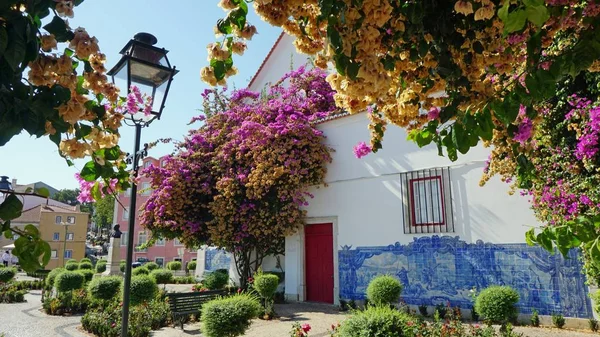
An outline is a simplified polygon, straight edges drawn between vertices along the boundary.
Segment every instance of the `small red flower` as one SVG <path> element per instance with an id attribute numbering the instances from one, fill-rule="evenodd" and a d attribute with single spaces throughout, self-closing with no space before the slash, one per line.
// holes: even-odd
<path id="1" fill-rule="evenodd" d="M 238 288 L 237 292 L 238 294 L 242 293 L 242 289 L 240 288 Z"/>
<path id="2" fill-rule="evenodd" d="M 306 333 L 310 331 L 311 330 L 311 326 L 308 324 L 306 323 L 301 325 L 302 330 Z"/>
<path id="3" fill-rule="evenodd" d="M 113 326 L 113 329 L 116 325 L 116 324 L 114 321 L 111 325 L 112 328 Z"/>

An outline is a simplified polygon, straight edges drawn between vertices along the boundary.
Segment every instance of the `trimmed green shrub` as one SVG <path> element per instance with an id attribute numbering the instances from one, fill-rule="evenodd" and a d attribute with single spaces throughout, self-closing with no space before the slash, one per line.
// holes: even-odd
<path id="1" fill-rule="evenodd" d="M 66 271 L 66 269 L 62 268 L 59 267 L 54 269 L 49 272 L 47 277 L 46 278 L 46 285 L 51 287 L 54 286 L 55 278 L 60 274 Z"/>
<path id="2" fill-rule="evenodd" d="M 82 258 L 80 261 L 80 263 L 87 262 L 91 263 L 91 260 L 88 258 Z"/>
<path id="3" fill-rule="evenodd" d="M 67 263 L 64 268 L 69 271 L 74 271 L 79 269 L 79 264 L 75 262 L 76 263 Z"/>
<path id="4" fill-rule="evenodd" d="M 98 300 L 111 300 L 118 294 L 121 287 L 122 281 L 121 277 L 115 276 L 110 276 L 108 277 L 99 277 L 92 279 L 88 286 L 88 291 L 91 297 Z"/>
<path id="5" fill-rule="evenodd" d="M 11 281 L 15 276 L 17 272 L 15 268 L 1 268 L 0 271 L 0 283 L 5 283 Z"/>
<path id="6" fill-rule="evenodd" d="M 159 265 L 157 263 L 153 262 L 149 262 L 144 265 L 145 269 L 146 268 L 150 271 L 152 271 L 159 268 Z"/>
<path id="7" fill-rule="evenodd" d="M 58 292 L 65 292 L 83 288 L 82 287 L 84 282 L 84 277 L 81 273 L 74 271 L 65 271 L 57 276 L 55 280 L 55 286 Z"/>
<path id="8" fill-rule="evenodd" d="M 143 267 L 139 267 L 132 270 L 132 274 L 133 276 L 140 275 L 148 275 L 150 273 L 148 269 Z"/>
<path id="9" fill-rule="evenodd" d="M 167 264 L 167 269 L 174 271 L 182 270 L 181 269 L 182 265 L 181 262 L 177 261 L 172 261 L 168 263 Z"/>
<path id="10" fill-rule="evenodd" d="M 78 264 L 79 262 L 75 259 L 71 259 L 67 260 L 66 264 L 73 263 L 74 263 Z"/>
<path id="11" fill-rule="evenodd" d="M 563 315 L 561 314 L 552 314 L 552 322 L 554 327 L 561 329 L 563 328 L 566 322 L 566 321 Z"/>
<path id="12" fill-rule="evenodd" d="M 142 303 L 147 302 L 153 299 L 158 291 L 157 285 L 154 279 L 147 275 L 140 275 L 136 276 L 133 276 L 131 280 L 131 287 L 130 300 L 132 305 L 137 305 Z"/>
<path id="13" fill-rule="evenodd" d="M 478 314 L 486 321 L 497 323 L 504 323 L 515 320 L 517 318 L 518 312 L 516 305 L 519 300 L 519 294 L 513 289 L 507 286 L 490 286 L 480 292 L 475 301 L 475 308 Z"/>
<path id="14" fill-rule="evenodd" d="M 166 284 L 170 283 L 173 278 L 173 274 L 170 270 L 160 269 L 156 269 L 151 272 L 150 275 L 158 284 Z"/>
<path id="15" fill-rule="evenodd" d="M 261 273 L 259 274 L 255 274 L 254 279 L 253 288 L 258 292 L 261 297 L 269 299 L 274 296 L 276 291 L 279 284 L 279 277 L 272 274 L 267 274 Z"/>
<path id="16" fill-rule="evenodd" d="M 92 270 L 85 269 L 81 269 L 76 271 L 84 276 L 84 283 L 86 283 L 92 280 L 94 273 Z"/>
<path id="17" fill-rule="evenodd" d="M 195 271 L 197 265 L 196 261 L 193 261 L 189 262 L 187 266 L 187 270 L 191 271 Z"/>
<path id="18" fill-rule="evenodd" d="M 96 264 L 96 273 L 104 273 L 106 271 L 107 267 L 106 268 L 106 263 L 100 263 Z"/>
<path id="19" fill-rule="evenodd" d="M 201 312 L 202 333 L 209 337 L 233 337 L 243 335 L 251 324 L 251 320 L 257 317 L 261 309 L 261 306 L 256 298 L 248 294 L 237 294 L 230 297 L 216 299 L 203 304 Z"/>
<path id="20" fill-rule="evenodd" d="M 196 283 L 196 279 L 192 276 L 174 276 L 171 283 L 178 284 L 194 284 Z"/>
<path id="21" fill-rule="evenodd" d="M 338 337 L 374 336 L 399 337 L 406 336 L 405 332 L 408 322 L 414 319 L 404 312 L 399 311 L 388 306 L 369 306 L 365 311 L 357 311 L 342 323 L 338 330 Z"/>
<path id="22" fill-rule="evenodd" d="M 100 259 L 95 263 L 98 264 L 106 264 L 108 261 L 105 259 Z"/>
<path id="23" fill-rule="evenodd" d="M 226 274 L 219 272 L 213 272 L 207 275 L 206 275 L 202 282 L 204 286 L 210 290 L 218 290 L 224 288 L 227 284 L 229 280 L 229 278 L 228 274 Z"/>
<path id="24" fill-rule="evenodd" d="M 79 264 L 79 269 L 92 270 L 93 270 L 93 266 L 91 262 L 82 262 L 80 263 Z"/>
<path id="25" fill-rule="evenodd" d="M 120 262 L 120 270 L 123 274 L 125 272 L 126 266 L 126 261 L 122 260 Z"/>
<path id="26" fill-rule="evenodd" d="M 370 303 L 377 305 L 387 305 L 396 303 L 399 301 L 402 289 L 402 284 L 395 278 L 391 276 L 387 275 L 378 276 L 371 280 L 367 288 L 366 293 L 368 299 Z"/>
<path id="27" fill-rule="evenodd" d="M 531 320 L 530 318 L 531 324 L 531 325 L 535 327 L 539 327 L 540 323 L 540 319 L 537 310 L 534 309 L 532 313 Z"/>

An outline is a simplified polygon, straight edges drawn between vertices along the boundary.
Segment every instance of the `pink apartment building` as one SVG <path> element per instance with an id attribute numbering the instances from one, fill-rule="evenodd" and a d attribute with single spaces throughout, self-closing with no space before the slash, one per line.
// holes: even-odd
<path id="1" fill-rule="evenodd" d="M 119 200 L 122 205 L 115 201 L 114 223 L 119 224 L 123 234 L 121 237 L 121 255 L 123 260 L 125 258 L 128 241 L 127 237 L 129 216 L 136 216 L 134 239 L 134 252 L 133 261 L 153 261 L 162 266 L 171 261 L 181 261 L 184 269 L 188 262 L 196 259 L 197 251 L 185 248 L 178 240 L 160 240 L 155 245 L 144 250 L 137 247 L 147 242 L 151 238 L 151 233 L 140 225 L 137 215 L 130 214 L 129 207 L 131 195 L 129 190 L 119 195 Z M 138 208 L 142 207 L 151 193 L 149 179 L 143 178 L 138 186 L 137 205 Z M 157 159 L 150 157 L 143 159 L 143 166 L 146 167 L 153 165 L 157 166 L 162 164 L 161 159 Z M 179 255 L 181 249 L 184 255 Z M 123 206 L 127 207 L 124 210 Z"/>

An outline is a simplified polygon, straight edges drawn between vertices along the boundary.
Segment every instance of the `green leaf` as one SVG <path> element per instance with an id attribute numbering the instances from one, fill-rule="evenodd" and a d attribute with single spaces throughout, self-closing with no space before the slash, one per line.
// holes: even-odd
<path id="1" fill-rule="evenodd" d="M 100 174 L 98 168 L 99 164 L 98 166 L 93 160 L 88 162 L 87 162 L 83 168 L 80 174 L 83 179 L 90 182 L 93 181 L 98 180 L 96 179 L 100 177 Z"/>
<path id="2" fill-rule="evenodd" d="M 3 55 L 4 59 L 12 69 L 14 71 L 16 71 L 25 58 L 27 46 L 26 43 L 26 38 L 23 33 L 27 30 L 27 23 L 25 19 L 20 20 L 13 20 L 13 28 L 8 30 L 8 42 L 5 50 Z"/>
<path id="3" fill-rule="evenodd" d="M 5 28 L 0 26 L 0 56 L 1 58 L 7 48 L 8 42 L 8 34 Z"/>
<path id="4" fill-rule="evenodd" d="M 600 249 L 598 239 L 596 239 L 591 247 L 589 251 L 592 261 L 596 266 L 600 266 Z"/>
<path id="5" fill-rule="evenodd" d="M 39 195 L 41 195 L 47 198 L 50 196 L 50 190 L 49 192 L 48 188 L 43 187 L 35 190 L 35 193 Z"/>
<path id="6" fill-rule="evenodd" d="M 232 33 L 233 31 L 232 27 L 231 26 L 231 22 L 227 19 L 228 20 L 219 19 L 217 22 L 217 28 L 220 33 L 225 34 L 227 35 Z"/>
<path id="7" fill-rule="evenodd" d="M 101 198 L 101 193 L 100 189 L 99 184 L 97 181 L 93 186 L 91 190 L 91 194 L 95 201 L 96 200 L 100 200 Z"/>
<path id="8" fill-rule="evenodd" d="M 38 237 L 40 234 L 39 230 L 35 225 L 31 224 L 27 224 L 24 228 L 24 231 L 33 237 Z"/>
<path id="9" fill-rule="evenodd" d="M 42 261 L 41 265 L 44 267 L 48 264 L 51 258 L 51 248 L 49 244 L 49 243 L 46 242 L 41 240 L 40 244 L 42 252 L 43 252 Z"/>
<path id="10" fill-rule="evenodd" d="M 523 4 L 524 2 L 525 6 L 530 7 L 540 6 L 544 5 L 544 0 L 523 0 Z M 507 2 L 509 2 L 508 0 Z"/>
<path id="11" fill-rule="evenodd" d="M 348 77 L 352 80 L 356 80 L 361 64 L 356 62 L 352 62 L 348 64 L 347 69 L 347 73 Z"/>
<path id="12" fill-rule="evenodd" d="M 53 34 L 58 42 L 65 42 L 70 40 L 71 34 L 69 30 L 65 21 L 58 16 L 54 16 L 53 20 L 42 28 L 46 29 L 45 30 L 51 34 Z"/>
<path id="13" fill-rule="evenodd" d="M 528 20 L 537 26 L 540 27 L 550 18 L 550 15 L 547 8 L 542 4 L 543 5 L 533 6 L 529 6 L 526 8 L 527 18 Z"/>
<path id="14" fill-rule="evenodd" d="M 12 220 L 17 218 L 21 215 L 23 208 L 23 204 L 15 194 L 9 194 L 4 201 L 0 205 L 0 218 L 4 220 Z"/>
<path id="15" fill-rule="evenodd" d="M 505 21 L 505 25 L 504 29 L 506 33 L 511 33 L 516 32 L 522 30 L 525 26 L 526 21 L 528 17 L 528 13 L 523 9 L 519 9 L 511 13 L 509 13 Z"/>
<path id="16" fill-rule="evenodd" d="M 13 240 L 14 237 L 13 234 L 12 230 L 8 229 L 3 232 L 3 233 L 6 239 Z"/>
<path id="17" fill-rule="evenodd" d="M 532 228 L 525 233 L 525 237 L 526 243 L 530 246 L 534 246 L 536 242 L 535 233 L 535 228 Z"/>
<path id="18" fill-rule="evenodd" d="M 105 149 L 105 159 L 108 160 L 117 160 L 121 155 L 121 151 L 119 146 L 115 146 L 115 147 L 109 149 Z"/>
<path id="19" fill-rule="evenodd" d="M 229 15 L 228 19 L 231 23 L 236 25 L 239 30 L 243 30 L 245 28 L 246 22 L 247 6 L 245 11 L 240 7 L 237 8 L 239 9 L 232 10 Z"/>
<path id="20" fill-rule="evenodd" d="M 535 240 L 540 246 L 548 251 L 552 254 L 554 253 L 553 246 L 553 244 L 546 230 L 537 235 L 536 240 Z"/>
<path id="21" fill-rule="evenodd" d="M 217 59 L 212 59 L 210 62 L 211 67 L 212 67 L 216 77 L 217 81 L 221 80 L 225 77 L 226 73 L 225 64 L 223 61 L 215 60 Z"/>
<path id="22" fill-rule="evenodd" d="M 508 17 L 509 9 L 510 5 L 510 1 L 506 0 L 503 5 L 498 11 L 498 17 L 504 22 L 506 22 Z"/>

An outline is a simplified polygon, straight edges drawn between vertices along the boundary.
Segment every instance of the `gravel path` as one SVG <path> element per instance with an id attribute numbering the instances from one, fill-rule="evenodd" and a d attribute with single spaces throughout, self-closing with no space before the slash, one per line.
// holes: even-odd
<path id="1" fill-rule="evenodd" d="M 562 329 L 548 328 L 521 327 L 515 327 L 514 331 L 518 332 L 523 333 L 524 336 L 529 337 L 589 337 L 598 336 L 598 334 L 590 331 L 582 331 Z"/>
<path id="2" fill-rule="evenodd" d="M 5 333 L 7 337 L 45 337 L 49 336 L 72 337 L 83 337 L 87 336 L 75 329 L 80 325 L 80 316 L 62 317 L 49 316 L 40 311 L 41 305 L 41 291 L 34 290 L 24 296 L 28 302 L 12 304 L 0 304 L 0 332 Z"/>

